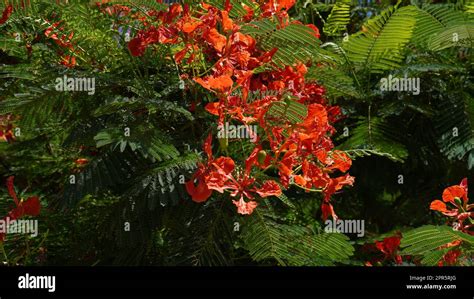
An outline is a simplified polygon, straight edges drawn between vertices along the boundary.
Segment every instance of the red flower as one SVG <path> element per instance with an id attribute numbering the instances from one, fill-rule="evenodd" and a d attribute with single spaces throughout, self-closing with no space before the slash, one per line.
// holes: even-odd
<path id="1" fill-rule="evenodd" d="M 13 127 L 12 124 L 9 124 L 5 127 L 0 124 L 0 138 L 9 143 L 14 140 L 15 140 L 15 138 L 12 131 Z"/>
<path id="2" fill-rule="evenodd" d="M 223 50 L 227 42 L 227 40 L 225 36 L 221 34 L 214 28 L 212 28 L 203 35 L 204 39 L 219 53 L 223 52 Z"/>
<path id="3" fill-rule="evenodd" d="M 8 218 L 11 220 L 15 220 L 20 218 L 26 215 L 35 216 L 39 215 L 41 209 L 41 205 L 38 196 L 29 197 L 25 200 L 19 200 L 15 191 L 14 186 L 14 178 L 15 177 L 11 176 L 7 178 L 6 187 L 7 185 L 7 191 L 14 201 L 16 207 L 12 209 L 4 219 Z M 4 241 L 4 234 L 0 232 L 0 241 Z"/>
<path id="4" fill-rule="evenodd" d="M 73 68 L 76 64 L 76 58 L 74 56 L 66 55 L 61 58 L 61 62 L 60 63 L 68 68 Z"/>
<path id="5" fill-rule="evenodd" d="M 340 172 L 345 172 L 349 170 L 352 164 L 352 161 L 348 155 L 344 152 L 339 150 L 336 150 L 332 152 L 332 158 L 329 163 L 328 169 L 334 170 L 335 169 L 342 171 Z"/>
<path id="6" fill-rule="evenodd" d="M 402 260 L 401 256 L 397 253 L 398 251 L 401 239 L 401 237 L 398 233 L 398 235 L 390 237 L 384 238 L 382 242 L 376 241 L 375 244 L 376 248 L 384 254 L 384 258 L 387 259 L 393 259 L 397 264 L 401 264 Z"/>
<path id="7" fill-rule="evenodd" d="M 255 192 L 261 196 L 262 197 L 275 196 L 279 196 L 283 193 L 282 192 L 279 186 L 275 181 L 268 180 L 263 183 L 263 185 L 259 188 L 255 189 Z"/>
<path id="8" fill-rule="evenodd" d="M 203 177 L 201 177 L 199 173 L 196 173 L 194 177 L 195 180 L 197 180 L 197 187 L 192 179 L 185 184 L 187 192 L 191 195 L 193 201 L 200 203 L 205 201 L 211 196 L 212 192 L 207 186 L 207 185 Z"/>
<path id="9" fill-rule="evenodd" d="M 13 11 L 13 7 L 10 3 L 4 10 L 0 19 L 0 25 L 4 24 L 8 20 L 11 15 Z"/>
<path id="10" fill-rule="evenodd" d="M 274 14 L 278 14 L 281 10 L 285 10 L 287 11 L 295 4 L 296 0 L 270 0 L 265 2 L 263 3 L 265 3 L 262 8 L 264 17 L 265 16 L 270 16 Z M 284 16 L 287 14 L 283 14 Z"/>
<path id="11" fill-rule="evenodd" d="M 449 216 L 453 216 L 457 214 L 457 210 L 453 211 L 447 209 L 447 207 L 445 203 L 439 200 L 435 200 L 431 202 L 430 209 L 433 210 L 441 212 L 446 215 Z"/>
<path id="12" fill-rule="evenodd" d="M 237 211 L 239 214 L 246 215 L 252 214 L 253 210 L 258 206 L 257 202 L 253 201 L 246 202 L 242 199 L 244 198 L 242 197 L 238 200 L 240 201 L 233 201 L 233 204 L 237 206 Z"/>
<path id="13" fill-rule="evenodd" d="M 20 202 L 17 207 L 10 211 L 8 215 L 12 219 L 16 219 L 20 218 L 25 215 L 36 216 L 40 213 L 41 205 L 38 196 L 28 197 L 25 201 L 20 201 Z"/>
<path id="14" fill-rule="evenodd" d="M 11 176 L 7 178 L 7 180 L 6 184 L 8 193 L 12 198 L 17 206 L 18 204 L 19 206 L 19 201 L 17 197 L 16 193 L 14 189 L 14 176 Z"/>
<path id="15" fill-rule="evenodd" d="M 456 265 L 458 259 L 462 252 L 458 249 L 454 249 L 449 251 L 448 251 L 438 263 L 438 266 L 442 266 L 444 265 L 451 266 Z"/>
<path id="16" fill-rule="evenodd" d="M 232 19 L 229 18 L 229 12 L 227 11 L 221 11 L 222 21 L 223 30 L 226 31 L 231 31 L 234 25 Z"/>
<path id="17" fill-rule="evenodd" d="M 82 166 L 88 164 L 89 162 L 90 161 L 86 158 L 80 158 L 76 160 L 75 159 L 75 164 L 78 166 Z"/>
<path id="18" fill-rule="evenodd" d="M 136 36 L 128 43 L 128 47 L 130 51 L 133 56 L 142 56 L 149 45 L 157 43 L 170 44 L 175 44 L 178 39 L 177 35 L 179 31 L 176 27 L 166 27 L 162 26 L 156 27 L 152 26 L 148 29 L 139 31 Z"/>
<path id="19" fill-rule="evenodd" d="M 135 37 L 128 43 L 128 47 L 130 51 L 133 56 L 142 56 L 144 53 L 148 45 L 144 38 L 142 37 Z"/>
<path id="20" fill-rule="evenodd" d="M 454 185 L 456 186 L 452 186 L 445 189 L 442 196 L 444 202 L 449 202 L 454 203 L 454 199 L 457 198 L 463 198 L 467 202 L 467 198 L 466 189 L 462 187 L 459 185 Z"/>
<path id="21" fill-rule="evenodd" d="M 199 26 L 203 24 L 203 22 L 202 21 L 194 20 L 190 20 L 190 21 L 183 24 L 182 29 L 183 32 L 188 34 L 194 32 Z"/>
<path id="22" fill-rule="evenodd" d="M 333 205 L 328 202 L 323 202 L 321 206 L 322 216 L 323 221 L 324 221 L 330 216 L 334 219 L 336 220 L 338 218 L 334 211 Z"/>
<path id="23" fill-rule="evenodd" d="M 50 28 L 49 26 L 44 33 L 46 37 L 51 38 L 56 44 L 62 48 L 66 48 L 72 50 L 73 50 L 73 46 L 71 42 L 72 39 L 74 35 L 74 32 L 71 32 L 67 37 L 64 33 L 60 36 L 58 36 L 58 32 L 60 34 L 63 29 L 62 27 L 58 28 L 61 23 L 61 21 L 53 23 Z"/>
<path id="24" fill-rule="evenodd" d="M 222 75 L 222 76 L 215 77 L 211 76 L 205 79 L 198 78 L 194 79 L 194 80 L 205 88 L 209 90 L 214 90 L 218 91 L 223 92 L 230 89 L 233 85 L 233 81 L 230 76 L 226 75 Z"/>
<path id="25" fill-rule="evenodd" d="M 443 201 L 437 200 L 432 201 L 429 209 L 440 212 L 445 215 L 453 218 L 453 228 L 470 234 L 474 234 L 471 230 L 473 226 L 472 217 L 474 217 L 474 204 L 468 204 L 468 193 L 467 178 L 464 178 L 459 185 L 450 186 L 444 190 L 442 195 Z M 467 224 L 464 224 L 468 218 Z"/>
<path id="26" fill-rule="evenodd" d="M 208 159 L 206 164 L 200 164 L 198 169 L 190 180 L 186 184 L 186 190 L 191 196 L 193 201 L 198 202 L 205 202 L 212 194 L 212 189 L 222 193 L 225 188 L 225 184 L 229 178 L 229 174 L 234 170 L 235 165 L 232 159 L 225 157 L 220 157 L 216 159 L 213 158 L 211 146 L 212 140 L 212 135 L 210 134 L 206 139 L 203 147 Z M 195 184 L 197 181 L 197 187 Z"/>

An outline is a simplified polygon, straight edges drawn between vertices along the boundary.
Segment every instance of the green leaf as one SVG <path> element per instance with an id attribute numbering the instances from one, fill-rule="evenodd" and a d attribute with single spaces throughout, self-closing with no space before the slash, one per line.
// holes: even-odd
<path id="1" fill-rule="evenodd" d="M 344 48 L 350 61 L 358 65 L 359 68 L 366 69 L 373 73 L 378 73 L 398 67 L 404 58 L 403 52 L 406 45 L 411 39 L 415 23 L 415 17 L 417 9 L 413 6 L 406 6 L 401 8 L 391 7 L 384 11 L 379 15 L 367 21 L 362 31 L 350 36 L 349 41 L 344 43 Z"/>
<path id="2" fill-rule="evenodd" d="M 323 29 L 325 34 L 329 36 L 339 36 L 342 32 L 346 32 L 346 28 L 350 21 L 350 16 L 351 2 L 353 1 L 347 0 L 338 0 L 334 5 L 332 10 L 325 23 Z"/>
<path id="3" fill-rule="evenodd" d="M 404 255 L 420 255 L 424 257 L 422 262 L 427 265 L 435 265 L 447 251 L 446 249 L 439 250 L 440 247 L 455 241 L 464 241 L 467 245 L 472 247 L 474 244 L 474 237 L 459 231 L 454 231 L 452 227 L 446 226 L 440 226 L 426 225 L 404 233 L 400 246 L 403 249 L 401 253 Z"/>
<path id="4" fill-rule="evenodd" d="M 396 162 L 402 162 L 408 157 L 408 151 L 403 142 L 404 136 L 400 135 L 400 129 L 392 125 L 387 121 L 379 117 L 371 117 L 369 122 L 369 118 L 361 118 L 357 123 L 355 128 L 350 129 L 349 138 L 340 145 L 338 149 L 349 151 L 353 156 L 368 155 L 376 154 L 380 156 L 384 156 Z"/>
<path id="5" fill-rule="evenodd" d="M 298 266 L 317 265 L 333 265 L 337 263 L 346 263 L 355 250 L 349 242 L 349 238 L 344 235 L 335 233 L 315 234 L 305 227 L 294 225 L 289 225 L 278 223 L 268 215 L 266 215 L 257 208 L 252 215 L 248 217 L 242 227 L 243 231 L 241 236 L 244 246 L 254 260 L 258 262 L 269 260 L 274 260 L 280 265 Z"/>
<path id="6" fill-rule="evenodd" d="M 472 48 L 474 40 L 474 24 L 466 24 L 462 25 L 458 25 L 447 28 L 443 31 L 439 32 L 429 40 L 429 47 L 431 50 L 438 51 L 453 47 L 465 47 Z"/>
<path id="7" fill-rule="evenodd" d="M 294 124 L 299 123 L 305 119 L 307 115 L 308 111 L 306 106 L 293 100 L 289 100 L 285 101 L 276 102 L 272 103 L 266 114 L 266 118 L 269 120 L 273 120 L 277 122 L 289 122 Z"/>
<path id="8" fill-rule="evenodd" d="M 264 20 L 254 21 L 246 25 L 242 26 L 242 32 L 250 35 L 255 38 L 263 50 L 268 51 L 276 48 L 277 50 L 273 57 L 272 62 L 281 67 L 288 65 L 292 65 L 297 62 L 301 62 L 305 63 L 310 60 L 315 59 L 328 59 L 319 47 L 320 41 L 315 37 L 312 29 L 300 24 L 293 24 L 280 28 L 277 22 L 266 19 Z"/>

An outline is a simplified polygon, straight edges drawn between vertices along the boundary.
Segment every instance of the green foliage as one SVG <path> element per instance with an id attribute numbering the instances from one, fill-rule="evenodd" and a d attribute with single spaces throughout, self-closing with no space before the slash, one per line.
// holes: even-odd
<path id="1" fill-rule="evenodd" d="M 370 118 L 362 118 L 351 131 L 350 137 L 345 142 L 341 144 L 340 148 L 344 150 L 357 149 L 369 150 L 373 153 L 379 153 L 379 155 L 384 155 L 395 161 L 402 161 L 406 158 L 408 154 L 407 150 L 401 141 L 404 139 L 399 133 L 399 128 L 392 127 L 389 122 L 377 117 Z"/>
<path id="2" fill-rule="evenodd" d="M 413 35 L 413 39 L 415 42 L 426 46 L 431 38 L 450 27 L 464 23 L 464 18 L 462 12 L 454 10 L 452 6 L 446 5 L 427 5 L 421 8 L 418 8 L 417 13 L 416 26 Z"/>
<path id="3" fill-rule="evenodd" d="M 288 100 L 279 102 L 274 102 L 270 107 L 267 112 L 266 117 L 271 123 L 273 118 L 274 119 L 280 122 L 288 122 L 294 124 L 301 122 L 307 115 L 307 110 L 306 106 L 293 100 L 289 99 Z"/>
<path id="4" fill-rule="evenodd" d="M 396 7 L 391 7 L 367 22 L 364 26 L 362 31 L 350 36 L 348 41 L 343 46 L 351 62 L 362 68 L 374 73 L 378 73 L 398 67 L 403 59 L 403 51 L 406 45 L 411 39 L 416 20 L 414 16 L 417 10 L 412 6 L 398 8 Z"/>
<path id="5" fill-rule="evenodd" d="M 337 36 L 346 31 L 346 27 L 350 21 L 351 1 L 349 0 L 338 0 L 334 5 L 330 14 L 327 19 L 323 29 L 325 34 L 330 36 L 335 35 Z"/>
<path id="6" fill-rule="evenodd" d="M 331 233 L 319 234 L 311 231 L 310 229 L 295 225 L 289 225 L 280 223 L 273 217 L 258 209 L 251 217 L 248 217 L 243 224 L 242 239 L 244 243 L 244 247 L 255 261 L 260 262 L 271 260 L 276 261 L 278 265 L 301 266 L 305 265 L 320 266 L 327 266 L 342 263 L 347 263 L 354 250 L 347 237 L 341 234 Z"/>
<path id="7" fill-rule="evenodd" d="M 362 98 L 359 90 L 355 83 L 354 78 L 341 69 L 329 66 L 322 68 L 311 68 L 307 78 L 311 79 L 315 79 L 319 84 L 323 85 L 326 89 L 327 95 L 330 99 L 334 99 L 335 103 L 337 99 L 343 97 L 348 97 L 356 99 Z"/>
<path id="8" fill-rule="evenodd" d="M 430 39 L 429 44 L 430 49 L 437 51 L 456 46 L 473 47 L 474 33 L 474 23 L 468 24 L 451 27 L 438 33 Z"/>
<path id="9" fill-rule="evenodd" d="M 403 248 L 402 254 L 413 255 L 423 255 L 422 264 L 429 266 L 436 265 L 439 260 L 452 248 L 446 248 L 446 244 L 458 241 L 462 241 L 468 252 L 473 250 L 474 242 L 474 238 L 467 234 L 453 230 L 453 228 L 446 226 L 438 226 L 426 225 L 410 231 L 403 234 L 403 238 L 400 246 Z"/>

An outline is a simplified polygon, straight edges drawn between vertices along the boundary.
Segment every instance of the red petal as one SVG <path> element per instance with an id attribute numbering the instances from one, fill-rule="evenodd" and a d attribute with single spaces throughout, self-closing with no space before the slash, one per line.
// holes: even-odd
<path id="1" fill-rule="evenodd" d="M 205 88 L 209 90 L 212 90 L 223 91 L 232 87 L 233 83 L 233 81 L 230 76 L 226 75 L 221 75 L 223 76 L 215 77 L 211 76 L 206 79 L 199 78 L 195 78 L 194 81 L 198 83 Z"/>
<path id="2" fill-rule="evenodd" d="M 239 201 L 233 201 L 233 204 L 237 206 L 237 212 L 240 214 L 245 215 L 247 214 L 248 215 L 252 214 L 253 210 L 257 207 L 258 203 L 254 201 L 246 202 L 245 202 L 242 197 Z"/>
<path id="3" fill-rule="evenodd" d="M 226 44 L 227 40 L 225 36 L 221 34 L 214 28 L 211 28 L 204 37 L 208 43 L 209 42 L 212 45 L 217 52 L 221 53 L 223 50 Z"/>
<path id="4" fill-rule="evenodd" d="M 299 175 L 295 175 L 297 176 L 294 176 L 294 182 L 298 185 L 304 187 L 305 187 L 307 183 L 303 176 Z"/>
<path id="5" fill-rule="evenodd" d="M 431 202 L 430 209 L 436 211 L 442 212 L 446 212 L 447 210 L 446 204 L 443 202 L 439 200 L 435 200 Z"/>
<path id="6" fill-rule="evenodd" d="M 233 21 L 229 18 L 228 11 L 221 11 L 222 19 L 223 30 L 225 31 L 229 31 L 232 30 L 233 26 Z"/>
<path id="7" fill-rule="evenodd" d="M 280 0 L 278 4 L 277 4 L 279 9 L 284 9 L 289 10 L 295 4 L 296 0 Z"/>
<path id="8" fill-rule="evenodd" d="M 76 58 L 74 56 L 67 55 L 63 57 L 62 58 L 60 63 L 65 66 L 69 68 L 71 68 L 75 66 L 76 64 Z"/>
<path id="9" fill-rule="evenodd" d="M 196 28 L 202 24 L 202 21 L 191 21 L 193 22 L 188 22 L 184 24 L 182 30 L 186 33 L 192 33 Z"/>
<path id="10" fill-rule="evenodd" d="M 257 157 L 259 152 L 261 151 L 262 147 L 259 145 L 258 147 L 257 145 L 249 156 L 245 161 L 245 165 L 246 173 L 250 173 L 250 171 L 253 165 L 257 165 L 258 164 Z"/>
<path id="11" fill-rule="evenodd" d="M 193 179 L 189 181 L 185 184 L 187 192 L 191 195 L 193 201 L 197 202 L 199 203 L 204 202 L 211 196 L 212 192 L 212 190 L 210 190 L 202 179 L 203 178 L 198 178 L 198 184 L 196 187 L 194 184 L 194 179 Z"/>
<path id="12" fill-rule="evenodd" d="M 80 165 L 79 166 L 88 164 L 89 160 L 85 158 L 80 158 L 76 160 L 75 163 L 76 165 Z"/>
<path id="13" fill-rule="evenodd" d="M 261 188 L 255 190 L 257 194 L 258 194 L 262 197 L 274 196 L 278 196 L 282 194 L 282 192 L 279 185 L 274 181 L 268 180 L 269 181 L 265 181 Z"/>
<path id="14" fill-rule="evenodd" d="M 28 215 L 35 216 L 39 215 L 41 207 L 41 205 L 38 196 L 32 196 L 34 197 L 30 197 L 25 201 L 21 203 L 21 204 L 23 208 L 24 214 Z"/>
<path id="15" fill-rule="evenodd" d="M 333 206 L 329 203 L 324 203 L 321 205 L 322 217 L 323 221 L 327 221 L 325 220 L 331 215 L 335 220 L 338 218 L 334 211 Z"/>
<path id="16" fill-rule="evenodd" d="M 246 11 L 247 12 L 245 16 L 243 16 L 243 19 L 248 22 L 248 21 L 252 20 L 254 14 L 254 10 L 250 7 L 246 5 L 243 3 L 242 2 L 242 6 Z"/>
<path id="17" fill-rule="evenodd" d="M 213 77 L 211 76 L 208 81 L 209 85 L 212 89 L 221 90 L 221 91 L 229 88 L 232 87 L 233 83 L 233 82 L 230 76 L 226 75 L 222 75 L 224 76 L 217 77 Z"/>
<path id="18" fill-rule="evenodd" d="M 128 47 L 130 51 L 133 56 L 142 56 L 146 50 L 147 44 L 143 38 L 137 37 L 135 38 L 134 38 L 128 43 Z"/>
<path id="19" fill-rule="evenodd" d="M 458 185 L 454 185 L 456 186 L 452 186 L 445 189 L 442 196 L 444 202 L 450 202 L 454 203 L 454 199 L 457 197 L 458 198 L 463 198 L 465 195 L 465 189 L 462 187 Z"/>
<path id="20" fill-rule="evenodd" d="M 343 172 L 346 172 L 350 168 L 352 164 L 352 160 L 350 158 L 345 152 L 337 150 L 336 149 L 333 153 L 332 157 L 334 161 L 332 165 L 329 167 L 332 169 L 337 169 Z"/>
<path id="21" fill-rule="evenodd" d="M 313 24 L 307 24 L 306 27 L 311 28 L 313 30 L 313 34 L 316 38 L 320 38 L 320 36 L 319 29 Z"/>
<path id="22" fill-rule="evenodd" d="M 184 58 L 188 50 L 188 47 L 186 47 L 180 51 L 176 53 L 175 52 L 174 58 L 176 62 L 177 63 L 179 64 Z"/>
<path id="23" fill-rule="evenodd" d="M 209 160 L 212 159 L 212 134 L 210 133 L 207 137 L 204 143 L 203 148 L 203 149 L 207 155 L 207 156 Z"/>
<path id="24" fill-rule="evenodd" d="M 219 102 L 214 102 L 212 103 L 208 103 L 205 108 L 206 110 L 207 111 L 212 114 L 218 116 L 219 114 L 219 106 L 220 106 Z"/>
<path id="25" fill-rule="evenodd" d="M 221 169 L 223 170 L 225 174 L 229 174 L 230 173 L 234 170 L 235 166 L 235 164 L 233 160 L 231 158 L 227 157 L 219 157 L 214 161 L 214 165 L 216 165 Z"/>

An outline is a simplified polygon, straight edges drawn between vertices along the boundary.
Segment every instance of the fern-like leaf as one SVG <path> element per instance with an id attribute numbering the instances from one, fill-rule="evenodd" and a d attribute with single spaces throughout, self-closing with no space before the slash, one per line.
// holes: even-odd
<path id="1" fill-rule="evenodd" d="M 429 265 L 435 265 L 447 251 L 446 249 L 441 249 L 439 248 L 455 241 L 462 241 L 471 247 L 474 246 L 474 237 L 464 233 L 454 230 L 450 227 L 446 226 L 437 226 L 427 225 L 410 231 L 403 234 L 403 236 L 400 247 L 403 248 L 402 254 L 411 255 L 419 255 L 423 256 L 422 263 Z"/>
<path id="2" fill-rule="evenodd" d="M 325 34 L 331 36 L 337 36 L 346 31 L 346 27 L 350 21 L 350 17 L 351 1 L 349 0 L 337 0 L 332 9 L 331 13 L 325 23 L 323 29 Z"/>
<path id="3" fill-rule="evenodd" d="M 300 266 L 305 265 L 333 265 L 337 263 L 345 263 L 353 253 L 354 249 L 348 241 L 347 237 L 341 234 L 332 233 L 322 234 L 314 234 L 308 229 L 300 226 L 281 224 L 275 221 L 272 217 L 257 209 L 245 222 L 243 226 L 243 231 L 241 236 L 244 247 L 255 261 L 275 261 L 280 265 Z"/>
<path id="4" fill-rule="evenodd" d="M 412 6 L 408 6 L 400 8 L 391 7 L 374 18 L 369 20 L 363 27 L 362 31 L 349 37 L 349 41 L 344 44 L 344 47 L 350 60 L 361 68 L 366 69 L 373 73 L 379 73 L 399 66 L 404 57 L 403 52 L 405 45 L 410 41 L 415 23 L 415 18 L 416 8 Z"/>

